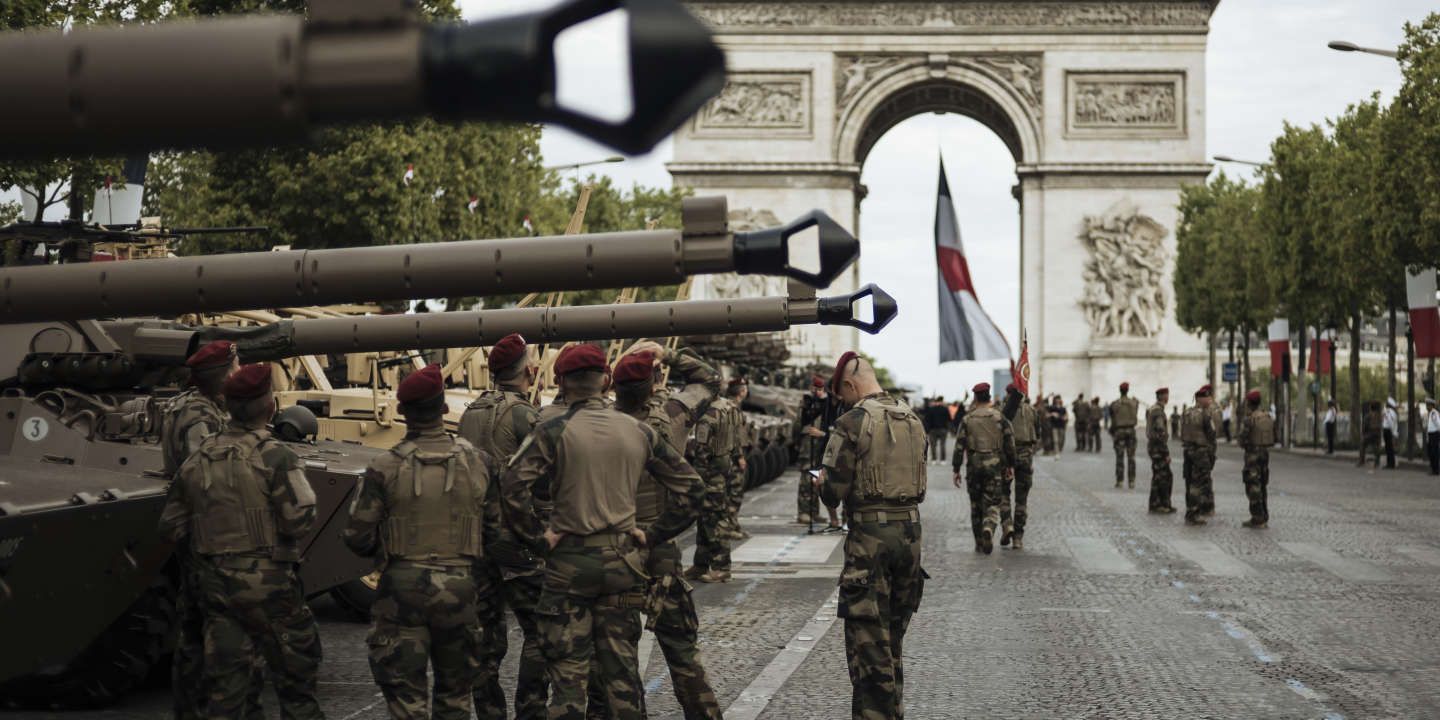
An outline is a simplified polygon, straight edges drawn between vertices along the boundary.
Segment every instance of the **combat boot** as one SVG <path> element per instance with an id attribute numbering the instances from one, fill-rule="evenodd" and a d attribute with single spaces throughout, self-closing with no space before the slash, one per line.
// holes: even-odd
<path id="1" fill-rule="evenodd" d="M 993 534 L 993 530 L 989 528 L 985 528 L 982 532 L 980 543 L 980 549 L 985 554 L 991 554 L 993 550 L 993 542 L 992 538 Z"/>
<path id="2" fill-rule="evenodd" d="M 1161 508 L 1160 512 L 1164 514 L 1173 514 L 1177 512 L 1177 509 L 1173 507 L 1167 506 L 1168 507 Z"/>
<path id="3" fill-rule="evenodd" d="M 694 578 L 694 580 L 704 583 L 722 583 L 730 581 L 731 577 L 730 571 L 726 570 L 720 570 L 712 568 Z"/>
<path id="4" fill-rule="evenodd" d="M 1016 533 L 1013 538 L 1012 545 L 1013 549 L 1018 551 L 1024 549 L 1023 538 L 1023 533 Z"/>
<path id="5" fill-rule="evenodd" d="M 1004 527 L 1000 543 L 1001 546 L 1007 546 L 1011 544 L 1014 534 L 1013 525 L 1007 523 Z"/>
<path id="6" fill-rule="evenodd" d="M 702 575 L 706 573 L 708 569 L 701 566 L 693 565 L 686 569 L 683 574 L 685 578 L 692 581 L 696 580 Z"/>
<path id="7" fill-rule="evenodd" d="M 812 522 L 812 518 L 810 514 L 804 513 L 798 514 L 795 522 L 798 524 L 808 524 Z"/>
<path id="8" fill-rule="evenodd" d="M 1242 527 L 1254 529 L 1265 529 L 1268 525 L 1267 521 L 1253 519 L 1242 522 Z"/>
<path id="9" fill-rule="evenodd" d="M 1207 525 L 1207 521 L 1200 517 L 1188 517 L 1184 520 L 1186 525 L 1199 526 Z"/>

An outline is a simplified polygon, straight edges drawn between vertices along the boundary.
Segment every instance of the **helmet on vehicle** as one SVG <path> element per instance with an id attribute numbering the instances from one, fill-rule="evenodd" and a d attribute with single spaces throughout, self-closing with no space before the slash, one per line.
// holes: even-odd
<path id="1" fill-rule="evenodd" d="M 275 415 L 273 423 L 274 431 L 280 439 L 292 442 L 303 442 L 312 441 L 319 431 L 318 421 L 315 415 L 310 409 L 300 405 L 292 405 L 281 410 Z"/>

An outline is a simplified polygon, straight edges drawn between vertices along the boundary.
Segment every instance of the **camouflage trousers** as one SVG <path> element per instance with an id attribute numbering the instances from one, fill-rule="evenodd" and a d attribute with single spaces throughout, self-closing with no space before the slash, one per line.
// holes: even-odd
<path id="1" fill-rule="evenodd" d="M 1120 487 L 1128 474 L 1128 485 L 1133 488 L 1135 484 L 1136 474 L 1135 452 L 1136 448 L 1136 435 L 1134 427 L 1128 428 L 1114 428 L 1112 432 L 1112 444 L 1115 455 L 1115 477 L 1116 487 Z"/>
<path id="2" fill-rule="evenodd" d="M 645 588 L 641 557 L 627 536 L 607 535 L 583 537 L 565 536 L 552 551 L 547 561 L 544 586 L 536 610 L 551 689 L 548 717 L 552 720 L 582 720 L 587 715 L 587 697 L 592 674 L 601 685 L 610 716 L 616 720 L 638 720 L 644 718 L 644 694 L 638 672 L 638 644 L 641 631 L 638 608 L 643 604 Z"/>
<path id="3" fill-rule="evenodd" d="M 747 472 L 741 469 L 737 462 L 726 475 L 726 519 L 734 528 L 739 529 L 739 515 L 743 502 L 747 479 Z"/>
<path id="4" fill-rule="evenodd" d="M 797 516 L 809 515 L 812 519 L 818 520 L 820 510 L 818 493 L 812 482 L 808 470 L 802 467 L 799 477 L 797 491 Z"/>
<path id="5" fill-rule="evenodd" d="M 1152 481 L 1149 498 L 1149 510 L 1158 510 L 1170 508 L 1173 479 L 1171 467 L 1171 459 L 1168 445 L 1161 443 L 1150 443 L 1146 448 L 1151 461 L 1152 471 Z"/>
<path id="6" fill-rule="evenodd" d="M 524 636 L 517 676 L 514 704 L 516 720 L 540 720 L 546 716 L 546 708 L 549 692 L 546 664 L 542 651 L 538 620 L 535 610 L 543 584 L 543 574 L 507 577 L 502 581 L 501 592 L 505 604 L 515 616 Z M 501 613 L 500 637 L 504 639 L 506 630 Z M 504 654 L 503 649 L 499 654 L 502 661 Z"/>
<path id="7" fill-rule="evenodd" d="M 1102 439 L 1101 424 L 1097 421 L 1091 421 L 1089 431 L 1090 437 L 1089 444 L 1089 448 L 1092 452 L 1099 453 L 1102 451 Z"/>
<path id="8" fill-rule="evenodd" d="M 1268 522 L 1268 500 L 1269 456 L 1268 449 L 1259 448 L 1245 451 L 1242 477 L 1249 505 L 1252 520 L 1256 522 Z"/>
<path id="9" fill-rule="evenodd" d="M 972 532 L 977 541 L 981 538 L 983 530 L 990 530 L 992 535 L 1001 522 L 1001 498 L 1004 493 L 1004 473 L 998 458 L 992 459 L 971 459 L 966 465 L 966 484 L 970 500 Z"/>
<path id="10" fill-rule="evenodd" d="M 1001 527 L 1008 529 L 1013 529 L 1016 535 L 1023 536 L 1028 516 L 1028 495 L 1033 485 L 1033 467 L 1034 445 L 1016 447 L 1017 461 L 1014 469 L 1013 488 L 1013 516 L 1012 512 L 1011 493 L 1012 482 L 1002 475 L 999 509 Z"/>
<path id="11" fill-rule="evenodd" d="M 476 683 L 486 681 L 481 676 L 482 629 L 478 617 L 491 615 L 498 600 L 484 575 L 477 576 L 469 566 L 451 566 L 395 560 L 382 573 L 372 611 L 372 626 L 367 638 L 369 662 L 374 679 L 380 687 L 392 718 L 468 718 L 472 711 L 472 692 Z M 433 690 L 427 679 L 427 667 L 433 677 Z M 496 717 L 492 712 L 481 717 Z"/>
<path id="12" fill-rule="evenodd" d="M 845 565 L 839 584 L 838 616 L 844 620 L 847 661 L 852 688 L 851 720 L 882 720 L 903 719 L 903 643 L 910 620 L 920 604 L 926 575 L 921 566 L 922 530 L 920 521 L 857 522 L 853 516 L 845 543 Z"/>
<path id="13" fill-rule="evenodd" d="M 1186 520 L 1194 520 L 1203 514 L 1214 511 L 1214 499 L 1211 474 L 1215 460 L 1214 451 L 1206 445 L 1194 445 L 1186 444 L 1184 451 L 1183 470 L 1186 486 Z"/>
<path id="14" fill-rule="evenodd" d="M 477 670 L 472 682 L 471 697 L 475 717 L 479 720 L 505 720 L 507 713 L 506 699 L 500 683 L 500 666 L 508 649 L 508 629 L 505 617 L 503 576 L 500 567 L 492 562 L 482 561 L 471 568 L 477 599 L 475 607 L 479 638 L 475 651 Z"/>
<path id="15" fill-rule="evenodd" d="M 727 516 L 727 479 L 729 469 L 704 475 L 706 490 L 705 501 L 697 524 L 696 543 L 694 566 L 698 568 L 712 568 L 718 570 L 729 570 L 731 566 L 729 547 L 719 535 L 722 525 Z"/>
<path id="16" fill-rule="evenodd" d="M 315 696 L 318 670 L 322 655 L 317 625 L 303 596 L 293 563 L 241 556 L 211 556 L 198 563 L 199 588 L 205 613 L 204 634 L 205 685 L 207 692 L 206 717 L 225 720 L 244 718 L 246 698 L 259 691 L 253 689 L 256 653 L 264 658 L 275 684 L 282 717 L 289 719 L 324 718 Z"/>
<path id="17" fill-rule="evenodd" d="M 477 680 L 472 696 L 477 718 L 506 717 L 505 698 L 499 682 L 500 666 L 509 650 L 508 627 L 504 611 L 507 607 L 513 612 L 524 636 L 518 669 L 514 702 L 517 720 L 537 720 L 545 716 L 548 688 L 534 609 L 543 583 L 543 564 L 508 536 L 486 545 L 486 559 L 475 572 L 486 575 L 490 587 L 497 588 L 499 596 L 495 603 L 481 603 L 479 622 L 482 634 L 480 654 L 481 680 Z"/>
<path id="18" fill-rule="evenodd" d="M 171 662 L 171 674 L 173 702 L 173 715 L 176 720 L 199 720 L 206 717 L 206 705 L 207 695 L 204 670 L 204 637 L 205 615 L 198 562 L 187 547 L 177 547 L 175 555 L 180 579 L 176 600 L 176 643 Z M 252 664 L 252 675 L 244 706 L 244 717 L 254 720 L 264 720 L 260 697 L 264 682 L 264 660 L 257 656 Z"/>

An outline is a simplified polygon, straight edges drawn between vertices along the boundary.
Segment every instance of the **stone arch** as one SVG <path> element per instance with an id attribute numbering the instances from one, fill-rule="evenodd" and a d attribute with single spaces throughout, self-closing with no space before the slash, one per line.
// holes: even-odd
<path id="1" fill-rule="evenodd" d="M 997 82 L 987 74 L 963 65 L 950 64 L 941 69 L 922 66 L 907 68 L 884 76 L 855 93 L 855 97 L 840 110 L 834 151 L 837 162 L 861 165 L 876 141 L 895 125 L 912 116 L 928 112 L 956 112 L 975 119 L 994 131 L 1011 151 L 1017 165 L 1039 163 L 1041 156 L 1039 119 L 1033 108 L 1013 87 Z"/>

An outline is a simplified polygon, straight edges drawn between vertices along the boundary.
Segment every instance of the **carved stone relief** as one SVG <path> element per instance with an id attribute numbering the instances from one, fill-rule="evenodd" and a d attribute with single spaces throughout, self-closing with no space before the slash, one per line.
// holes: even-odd
<path id="1" fill-rule="evenodd" d="M 1168 299 L 1162 281 L 1167 262 L 1167 255 L 1163 242 L 1169 231 L 1155 220 L 1140 213 L 1134 205 L 1122 199 L 1102 214 L 1084 217 L 1081 239 L 1089 253 L 1084 269 L 1084 293 L 1080 303 L 1094 336 L 1101 338 L 1128 337 L 1153 337 L 1161 331 L 1167 313 Z"/>
<path id="2" fill-rule="evenodd" d="M 787 280 L 782 277 L 726 273 L 707 276 L 708 290 L 706 297 L 713 299 L 723 299 L 783 295 L 788 292 Z M 729 229 L 733 232 L 744 232 L 775 227 L 782 224 L 775 213 L 767 209 L 740 208 L 730 210 L 728 214 Z"/>
<path id="3" fill-rule="evenodd" d="M 923 56 L 917 55 L 836 55 L 836 89 L 835 94 L 838 107 L 843 108 L 864 88 L 896 70 L 923 63 Z"/>
<path id="4" fill-rule="evenodd" d="M 1043 95 L 1042 58 L 1041 54 L 1005 54 L 959 55 L 940 56 L 944 65 L 962 66 L 989 76 L 1003 85 L 1010 87 L 1038 118 L 1041 112 Z M 864 90 L 896 72 L 925 64 L 933 64 L 928 56 L 919 54 L 899 55 L 842 54 L 836 56 L 836 88 L 837 116 L 842 115 L 851 102 Z"/>
<path id="5" fill-rule="evenodd" d="M 763 31 L 795 27 L 808 29 L 865 27 L 873 33 L 918 28 L 954 29 L 979 32 L 995 28 L 1051 28 L 1066 32 L 1090 29 L 1128 30 L 1156 27 L 1202 30 L 1207 29 L 1213 3 L 1204 1 L 1141 2 L 1026 2 L 804 2 L 778 3 L 748 2 L 695 2 L 685 4 L 699 18 L 718 29 L 753 28 Z"/>
<path id="6" fill-rule="evenodd" d="M 1068 112 L 1067 133 L 1079 135 L 1142 135 L 1183 136 L 1185 128 L 1184 117 L 1184 74 L 1179 72 L 1091 73 L 1067 73 Z"/>
<path id="7" fill-rule="evenodd" d="M 696 119 L 696 131 L 702 135 L 708 131 L 762 130 L 809 134 L 811 109 L 810 76 L 808 72 L 770 73 L 731 73 L 721 92 L 701 109 Z"/>
<path id="8" fill-rule="evenodd" d="M 1038 118 L 1042 107 L 1043 78 L 1041 74 L 1042 57 L 1037 54 L 1010 54 L 1006 55 L 983 55 L 966 58 L 988 69 L 1013 89 L 1032 109 Z"/>

